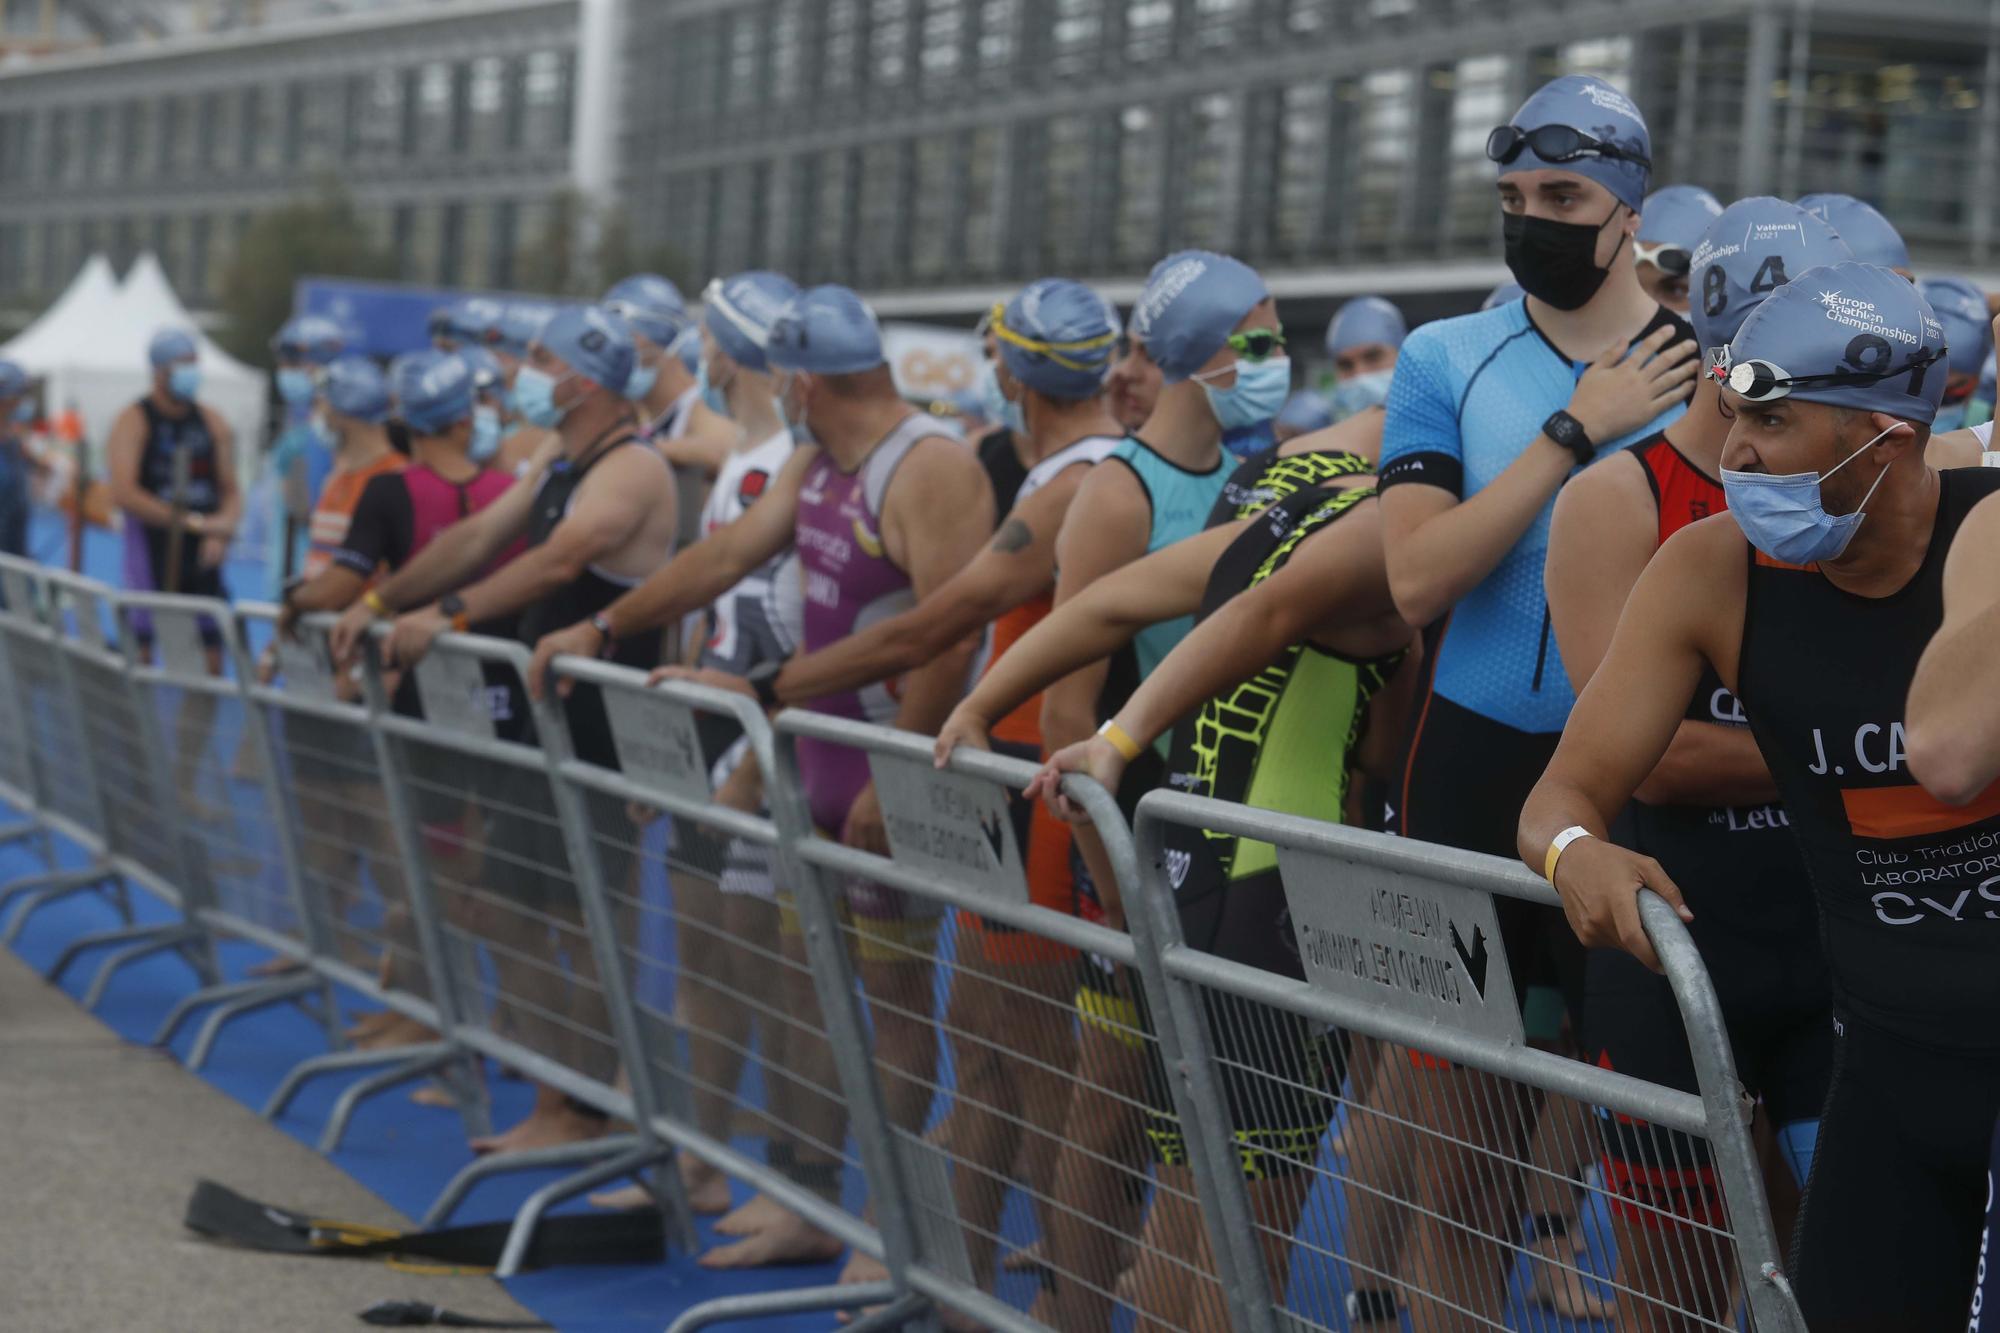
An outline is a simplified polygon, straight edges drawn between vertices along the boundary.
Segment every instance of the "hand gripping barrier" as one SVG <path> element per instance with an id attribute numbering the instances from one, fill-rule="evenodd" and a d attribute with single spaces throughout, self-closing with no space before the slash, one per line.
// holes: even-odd
<path id="1" fill-rule="evenodd" d="M 791 882 L 829 1029 L 868 1032 L 873 1040 L 835 1043 L 889 1278 L 900 1288 L 992 1329 L 1041 1330 L 1044 1316 L 1086 1327 L 1109 1320 L 1125 1263 L 1188 1272 L 1217 1328 L 1271 1329 L 1271 1310 L 1258 1310 L 1238 1282 L 1231 1230 L 1248 1231 L 1241 1195 L 1213 1170 L 1219 1155 L 1203 1150 L 1191 1171 L 1154 1182 L 1143 1159 L 1140 1125 L 1156 1094 L 1185 1116 L 1176 1088 L 1153 1073 L 1181 1061 L 1171 1029 L 1149 1030 L 1137 1014 L 1158 1007 L 1156 977 L 1144 941 L 1032 899 L 1022 856 L 1029 846 L 1008 803 L 1035 771 L 1025 762 L 964 750 L 935 772 L 928 738 L 796 710 L 778 718 L 774 815 L 789 834 Z M 812 834 L 812 805 L 831 773 L 847 795 L 872 778 L 885 821 L 887 856 Z M 1037 1215 L 1044 1235 L 1039 1251 L 1015 1250 L 1014 1259 L 1042 1269 L 1042 1278 L 998 1279 L 1005 1201 L 1016 1187 Z M 1074 783 L 1121 881 L 1137 870 L 1129 837 L 1111 799 L 1090 782 Z M 1193 1222 L 1194 1231 L 1147 1253 L 1134 1224 L 1148 1199 Z M 1150 1308 L 1156 1326 L 1189 1328 L 1190 1309 Z M 1018 1307 L 1044 1289 L 1057 1293 L 1032 1316 Z M 1102 1037 L 1078 1059 L 1079 1032 Z"/>
<path id="2" fill-rule="evenodd" d="M 443 1035 L 454 1047 L 521 1072 L 585 1119 L 633 1121 L 633 1130 L 553 1146 L 494 1152 L 469 1164 L 446 1186 L 423 1220 L 426 1227 L 444 1224 L 479 1180 L 511 1171 L 575 1165 L 583 1169 L 539 1190 L 521 1207 L 496 1272 L 505 1277 L 517 1271 L 539 1219 L 549 1207 L 594 1187 L 672 1159 L 673 1147 L 654 1132 L 647 1080 L 627 1078 L 647 1064 L 619 965 L 616 930 L 605 895 L 602 857 L 585 854 L 583 823 L 556 785 L 556 764 L 570 753 L 568 709 L 549 698 L 530 705 L 522 686 L 530 654 L 521 644 L 474 636 L 444 635 L 401 684 L 423 721 L 394 708 L 379 665 L 367 673 L 371 722 L 416 924 L 434 966 L 430 982 Z M 677 1171 L 663 1171 L 654 1180 L 676 1238 L 690 1249 L 695 1244 L 692 1214 Z"/>
<path id="3" fill-rule="evenodd" d="M 1674 1091 L 1525 1045 L 1494 898 L 1560 907 L 1554 891 L 1509 861 L 1171 792 L 1154 791 L 1139 804 L 1135 836 L 1151 875 L 1131 913 L 1149 917 L 1172 1015 L 1187 1056 L 1188 1100 L 1207 1138 L 1236 1143 L 1257 1196 L 1256 1241 L 1267 1257 L 1250 1276 L 1296 1327 L 1340 1328 L 1342 1316 L 1393 1320 L 1405 1305 L 1413 1328 L 1505 1327 L 1502 1308 L 1537 1281 L 1585 1287 L 1579 1238 L 1593 1217 L 1621 1216 L 1641 1242 L 1603 1282 L 1612 1292 L 1601 1313 L 1614 1329 L 1735 1329 L 1739 1293 L 1757 1330 L 1798 1333 L 1804 1328 L 1784 1277 L 1718 1002 L 1690 937 L 1667 905 L 1647 894 L 1642 913 L 1685 1021 L 1701 1095 Z M 1202 904 L 1175 902 L 1203 839 L 1236 839 L 1236 866 L 1261 862 L 1262 874 L 1239 875 L 1226 890 L 1264 931 L 1261 944 L 1213 928 Z M 1663 1159 L 1616 1182 L 1581 1170 L 1599 1157 L 1595 1123 L 1622 1135 L 1650 1131 Z M 1277 949 L 1282 971 L 1222 954 Z M 1562 1221 L 1524 1228 L 1524 1216 Z"/>

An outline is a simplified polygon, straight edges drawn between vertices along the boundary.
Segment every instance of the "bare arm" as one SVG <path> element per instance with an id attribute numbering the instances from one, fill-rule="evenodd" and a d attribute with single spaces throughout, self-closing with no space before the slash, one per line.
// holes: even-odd
<path id="1" fill-rule="evenodd" d="M 1081 465 L 1067 469 L 1011 512 L 991 541 L 941 587 L 908 611 L 856 633 L 823 650 L 792 659 L 775 680 L 779 702 L 796 704 L 893 677 L 931 661 L 990 622 L 1048 588 L 1054 576 L 1055 540 L 1061 521 L 1088 470 Z"/>
<path id="2" fill-rule="evenodd" d="M 411 560 L 376 589 L 376 595 L 391 612 L 421 606 L 470 581 L 514 539 L 527 530 L 537 486 L 527 481 L 518 481 L 490 505 L 445 529 Z"/>
<path id="3" fill-rule="evenodd" d="M 207 520 L 206 529 L 210 534 L 226 536 L 233 533 L 240 520 L 242 508 L 242 494 L 238 482 L 233 430 L 222 417 L 206 408 L 201 408 L 212 440 L 217 474 L 218 508 Z"/>
<path id="4" fill-rule="evenodd" d="M 1580 694 L 1603 661 L 1629 597 L 1656 548 L 1657 510 L 1638 459 L 1624 456 L 1607 459 L 1576 477 L 1557 498 L 1544 580 L 1554 632 L 1570 682 Z M 1649 804 L 1747 804 L 1776 800 L 1776 787 L 1748 729 L 1683 719 L 1661 761 L 1634 793 Z"/>
<path id="5" fill-rule="evenodd" d="M 1960 806 L 1983 794 L 2000 773 L 2000 660 L 2000 585 L 1993 577 L 1994 560 L 2000 556 L 2000 506 L 1989 496 L 1969 513 L 1953 542 L 1944 570 L 1942 622 L 1922 655 L 1912 681 L 1905 714 L 1908 763 L 1913 776 L 1939 800 Z"/>
<path id="6" fill-rule="evenodd" d="M 994 505 L 989 481 L 975 458 L 956 442 L 939 439 L 920 442 L 899 468 L 883 503 L 883 540 L 886 551 L 908 575 L 916 598 L 927 599 L 966 568 L 992 533 Z M 963 635 L 906 678 L 896 724 L 901 729 L 933 735 L 963 695 L 966 676 L 977 644 L 976 637 Z"/>
<path id="7" fill-rule="evenodd" d="M 670 499 L 671 487 L 663 464 L 642 450 L 621 449 L 601 462 L 581 484 L 568 511 L 546 540 L 462 591 L 467 617 L 475 623 L 513 614 L 577 581 L 592 563 L 620 549 L 643 524 L 649 512 Z"/>
<path id="8" fill-rule="evenodd" d="M 668 462 L 677 466 L 695 467 L 713 479 L 735 445 L 737 429 L 727 420 L 716 415 L 703 404 L 697 403 L 692 412 L 688 428 L 678 439 L 656 441 L 656 448 Z"/>
<path id="9" fill-rule="evenodd" d="M 1740 615 L 1744 582 L 1740 539 L 1699 524 L 1677 534 L 1661 550 L 1638 581 L 1602 666 L 1583 690 L 1552 761 L 1522 808 L 1517 849 L 1530 868 L 1542 874 L 1550 846 L 1560 831 L 1579 825 L 1593 836 L 1572 843 L 1560 858 L 1555 883 L 1571 924 L 1585 945 L 1623 948 L 1657 969 L 1658 963 L 1638 918 L 1637 889 L 1649 886 L 1686 914 L 1677 888 L 1654 861 L 1608 842 L 1607 826 L 1668 749 L 1702 667 L 1711 654 L 1702 620 L 1727 620 L 1733 608 Z"/>
<path id="10" fill-rule="evenodd" d="M 1058 580 L 1053 603 L 1058 609 L 1106 576 L 1145 556 L 1152 514 L 1142 481 L 1124 464 L 1109 461 L 1092 469 L 1064 521 L 1057 543 Z M 1047 685 L 1040 720 L 1045 743 L 1053 749 L 1087 737 L 1097 728 L 1096 706 L 1110 664 L 1102 658 L 1147 624 L 1185 612 L 1176 612 L 1132 624 L 1115 643 L 1095 654 L 1075 659 L 1068 676 L 1037 678 L 1036 685 Z M 1032 689 L 1012 698 L 1009 709 L 985 715 L 989 723 L 1033 695 Z M 1189 610 L 1198 605 L 1200 589 L 1195 589 Z"/>
<path id="11" fill-rule="evenodd" d="M 366 586 L 366 579 L 353 570 L 338 564 L 332 564 L 311 579 L 295 587 L 286 599 L 288 609 L 299 614 L 322 611 L 342 610 L 351 605 L 362 593 Z"/>

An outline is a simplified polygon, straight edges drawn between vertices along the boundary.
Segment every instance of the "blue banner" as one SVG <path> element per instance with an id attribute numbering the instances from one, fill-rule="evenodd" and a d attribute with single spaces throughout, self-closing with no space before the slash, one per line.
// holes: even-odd
<path id="1" fill-rule="evenodd" d="M 505 292 L 422 287 L 403 284 L 305 276 L 295 286 L 294 315 L 314 314 L 333 319 L 349 332 L 351 350 L 386 358 L 429 346 L 428 321 L 433 311 L 471 297 L 486 297 L 511 310 L 553 311 L 560 303 L 549 298 Z"/>

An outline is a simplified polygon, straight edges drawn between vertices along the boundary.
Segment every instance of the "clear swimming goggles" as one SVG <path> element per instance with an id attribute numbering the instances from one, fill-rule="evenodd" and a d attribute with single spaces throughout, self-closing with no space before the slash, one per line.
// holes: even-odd
<path id="1" fill-rule="evenodd" d="M 1685 248 L 1668 243 L 1650 245 L 1634 240 L 1634 258 L 1636 263 L 1652 265 L 1669 276 L 1680 277 L 1688 275 L 1691 269 L 1691 254 Z"/>
<path id="2" fill-rule="evenodd" d="M 1710 373 L 1746 402 L 1771 402 L 1787 397 L 1797 388 L 1815 386 L 1868 385 L 1906 373 L 1912 373 L 1910 394 L 1920 394 L 1925 370 L 1944 356 L 1943 349 L 1935 349 L 1912 358 L 1905 364 L 1879 371 L 1848 370 L 1804 375 L 1793 375 L 1769 360 L 1753 359 L 1731 363 L 1723 358 L 1711 366 Z"/>

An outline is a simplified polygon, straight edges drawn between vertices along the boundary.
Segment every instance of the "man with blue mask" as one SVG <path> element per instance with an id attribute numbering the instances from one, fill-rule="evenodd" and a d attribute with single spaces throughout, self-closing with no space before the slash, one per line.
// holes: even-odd
<path id="1" fill-rule="evenodd" d="M 1657 860 L 1686 890 L 1697 917 L 1691 928 L 1721 1001 L 1740 1079 L 1760 1103 L 1794 1176 L 1785 1189 L 1804 1188 L 1831 1068 L 1830 999 L 1809 881 L 1772 778 L 1735 697 L 1713 674 L 1704 674 L 1663 762 L 1648 777 L 1625 812 L 1627 845 Z M 1545 570 L 1552 627 L 1570 682 L 1581 691 L 1603 661 L 1621 615 L 1648 563 L 1676 532 L 1729 506 L 1719 475 L 1732 422 L 1722 411 L 1723 381 L 1711 373 L 1700 378 L 1689 410 L 1660 433 L 1581 473 L 1563 488 L 1556 505 Z M 1709 1293 L 1688 1293 L 1673 1282 L 1674 1255 L 1709 1247 L 1701 1228 L 1722 1202 L 1704 1144 L 1665 1130 L 1622 1119 L 1602 1122 L 1602 1173 L 1617 1189 L 1610 1214 L 1619 1257 L 1617 1324 L 1640 1326 L 1661 1301 L 1691 1303 L 1710 1320 L 1727 1316 L 1728 1282 Z M 1821 219 L 1779 199 L 1758 197 L 1737 201 L 1719 215 L 1691 247 L 1692 319 L 1700 346 L 1718 362 L 1751 314 L 1785 283 L 1810 268 L 1849 259 L 1845 245 Z M 1699 1090 L 1676 1001 L 1665 979 L 1618 950 L 1594 949 L 1588 957 L 1582 1054 L 1591 1063 L 1689 1093 Z M 1646 1182 L 1672 1169 L 1686 1187 L 1672 1198 L 1643 1203 Z M 1726 1272 L 1734 1257 L 1718 1251 L 1708 1261 Z"/>
<path id="2" fill-rule="evenodd" d="M 288 320 L 271 342 L 277 365 L 275 379 L 282 412 L 282 423 L 255 489 L 263 494 L 256 500 L 270 525 L 266 573 L 267 596 L 274 599 L 304 565 L 310 541 L 307 530 L 312 509 L 329 472 L 333 448 L 324 419 L 315 415 L 315 401 L 321 374 L 345 349 L 346 335 L 339 325 L 323 316 L 307 315 Z"/>
<path id="3" fill-rule="evenodd" d="M 796 548 L 805 579 L 802 651 L 817 652 L 928 597 L 969 562 L 992 534 L 992 501 L 983 470 L 946 425 L 909 407 L 897 393 L 874 312 L 849 288 L 822 285 L 799 294 L 773 321 L 763 341 L 775 396 L 798 446 L 759 498 L 740 517 L 684 550 L 665 568 L 590 619 L 548 635 L 536 647 L 529 685 L 542 689 L 548 662 L 559 652 L 590 654 L 706 606 L 790 548 Z M 848 890 L 862 982 L 874 1006 L 877 1061 L 900 1072 L 884 1089 L 890 1118 L 905 1132 L 921 1133 L 937 1058 L 932 966 L 938 915 L 885 886 L 857 881 Z M 876 852 L 888 850 L 882 810 L 863 755 L 846 747 L 801 740 L 797 758 L 811 817 L 821 833 Z M 960 641 L 903 678 L 899 692 L 883 682 L 814 699 L 814 710 L 929 734 L 963 694 L 975 644 Z M 767 1227 L 701 1259 L 707 1267 L 741 1267 L 831 1259 L 842 1244 L 795 1214 L 780 1210 Z M 843 1142 L 844 1111 L 828 1099 L 810 1098 L 801 1110 L 814 1127 L 800 1134 L 788 1171 L 803 1188 L 837 1199 L 841 1172 L 825 1146 Z M 801 940 L 786 934 L 781 1004 L 790 1012 L 807 1012 L 813 1000 Z M 768 707 L 781 663 L 771 662 L 750 673 L 749 688 Z M 810 1048 L 812 1077 L 823 1076 L 825 1047 Z"/>
<path id="4" fill-rule="evenodd" d="M 1816 193 L 1802 196 L 1796 201 L 1800 207 L 1826 221 L 1839 235 L 1857 260 L 1890 269 L 1907 280 L 1915 281 L 1907 245 L 1893 224 L 1875 207 L 1850 195 L 1839 193 Z"/>
<path id="5" fill-rule="evenodd" d="M 642 420 L 642 436 L 678 467 L 696 469 L 702 478 L 712 478 L 738 440 L 738 432 L 727 423 L 719 398 L 704 393 L 699 375 L 699 325 L 675 283 L 657 274 L 639 274 L 622 280 L 605 293 L 604 306 L 630 323 L 634 333 L 635 369 L 625 391 L 637 406 Z M 689 531 L 683 540 L 694 541 L 696 533 Z"/>
<path id="6" fill-rule="evenodd" d="M 676 519 L 674 480 L 663 458 L 639 441 L 624 390 L 634 363 L 633 335 L 625 321 L 593 304 L 563 307 L 547 323 L 515 378 L 515 397 L 523 417 L 561 440 L 561 454 L 538 476 L 518 483 L 496 502 L 447 530 L 372 594 L 386 611 L 400 613 L 387 645 L 388 660 L 405 669 L 420 661 L 440 633 L 515 616 L 526 643 L 579 620 L 587 621 L 659 568 L 671 551 Z M 525 869 L 504 876 L 507 902 L 490 910 L 492 936 L 527 960 L 543 960 L 551 949 L 547 918 L 554 916 L 581 931 L 581 908 L 567 880 Z M 529 1118 L 480 1146 L 503 1151 L 596 1137 L 604 1122 L 544 1085 Z M 511 867 L 565 866 L 559 823 L 532 815 L 495 822 L 488 855 Z M 551 1013 L 569 1014 L 578 1031 L 602 1031 L 601 997 L 592 986 L 569 986 L 548 966 L 532 966 L 518 984 Z M 564 702 L 573 749 L 587 762 L 617 769 L 618 759 L 600 691 L 580 686 Z M 549 809 L 548 787 L 512 773 L 495 775 L 486 796 L 499 805 L 535 812 Z M 622 803 L 606 799 L 590 803 L 599 835 L 608 845 L 628 849 L 635 833 Z M 657 665 L 662 650 L 658 635 L 640 633 L 608 646 L 602 656 L 632 668 Z M 601 1047 L 571 1039 L 570 1054 L 611 1078 Z M 606 882 L 623 887 L 632 863 L 615 851 L 606 867 Z M 525 551 L 488 573 L 497 557 L 525 540 Z M 570 967 L 581 974 L 593 965 L 572 951 Z M 459 362 L 467 390 L 467 416 L 471 416 L 471 372 Z"/>
<path id="7" fill-rule="evenodd" d="M 1659 430 L 1681 414 L 1700 363 L 1687 324 L 1643 290 L 1629 252 L 1650 176 L 1651 141 L 1641 112 L 1622 91 L 1595 77 L 1567 74 L 1543 86 L 1489 136 L 1487 151 L 1496 168 L 1505 258 L 1526 297 L 1490 310 L 1424 325 L 1406 339 L 1389 394 L 1380 468 L 1381 510 L 1392 590 L 1408 623 L 1440 626 L 1395 808 L 1404 835 L 1495 855 L 1510 852 L 1519 804 L 1552 752 L 1573 697 L 1550 626 L 1542 582 L 1555 493 L 1579 469 Z M 1556 913 L 1518 901 L 1499 905 L 1506 948 L 1532 1040 L 1560 1042 L 1564 1014 L 1582 1010 L 1582 953 Z M 1566 1199 L 1534 1201 L 1538 1247 L 1553 1262 L 1537 1265 L 1537 1293 L 1564 1311 L 1588 1315 L 1596 1305 L 1570 1273 Z M 1497 1249 L 1434 1279 L 1437 1295 L 1461 1308 L 1495 1312 L 1502 1297 Z M 1450 1105 L 1463 1070 L 1436 1071 L 1446 1087 L 1431 1104 Z M 1446 1177 L 1475 1168 L 1468 1154 L 1443 1167 Z"/>
<path id="8" fill-rule="evenodd" d="M 25 403 L 32 411 L 31 382 L 25 370 L 12 361 L 0 360 L 0 553 L 23 557 L 28 555 L 29 524 L 32 512 L 32 480 L 42 466 L 25 447 L 20 409 Z"/>
<path id="9" fill-rule="evenodd" d="M 1639 227 L 1634 240 L 1634 259 L 1642 288 L 1663 305 L 1685 317 L 1690 309 L 1689 274 L 1693 249 L 1711 222 L 1723 211 L 1720 202 L 1706 190 L 1690 185 L 1673 185 L 1656 190 L 1643 199 Z"/>
<path id="10" fill-rule="evenodd" d="M 467 455 L 482 466 L 494 465 L 505 436 L 504 402 L 508 394 L 505 371 L 497 357 L 482 347 L 462 347 L 456 354 L 471 370 L 475 399 L 473 431 Z"/>
<path id="11" fill-rule="evenodd" d="M 1932 429 L 1934 437 L 1967 425 L 1968 407 L 1982 376 L 1993 363 L 1992 318 L 1984 292 L 1967 278 L 1945 276 L 1920 280 L 1918 288 L 1944 327 L 1949 351 L 1947 361 L 1948 375 L 1944 396 Z"/>
<path id="12" fill-rule="evenodd" d="M 1991 695 L 1979 693 L 1978 661 L 1939 629 L 1991 623 L 1990 522 L 2000 471 L 1929 468 L 1923 450 L 1946 384 L 1944 330 L 1914 285 L 1889 269 L 1848 260 L 1795 274 L 1756 309 L 1728 344 L 1723 399 L 1732 420 L 1720 470 L 1730 512 L 1687 527 L 1653 559 L 1573 715 L 1559 750 L 1521 815 L 1518 853 L 1552 881 L 1583 941 L 1655 960 L 1637 913 L 1642 886 L 1698 919 L 1661 865 L 1611 841 L 1608 824 L 1672 745 L 1696 681 L 1709 670 L 1739 698 L 1809 870 L 1834 1000 L 1835 1073 L 1824 1108 L 1790 1274 L 1809 1328 L 1877 1332 L 1965 1329 L 1987 1194 L 1987 1149 L 2000 1099 L 2000 907 L 1994 906 L 1989 849 L 2000 836 L 2000 802 L 1983 765 L 1964 761 L 1992 720 Z"/>
<path id="13" fill-rule="evenodd" d="M 1395 364 L 1408 330 L 1403 314 L 1394 304 L 1379 296 L 1362 296 L 1345 303 L 1326 332 L 1326 349 L 1333 362 L 1335 383 L 1331 403 L 1334 421 L 1343 420 L 1367 408 L 1380 406 L 1386 399 Z"/>
<path id="14" fill-rule="evenodd" d="M 499 300 L 485 297 L 471 297 L 461 299 L 433 313 L 430 324 L 433 346 L 440 351 L 454 351 L 467 347 L 489 347 L 497 339 L 505 311 Z"/>

